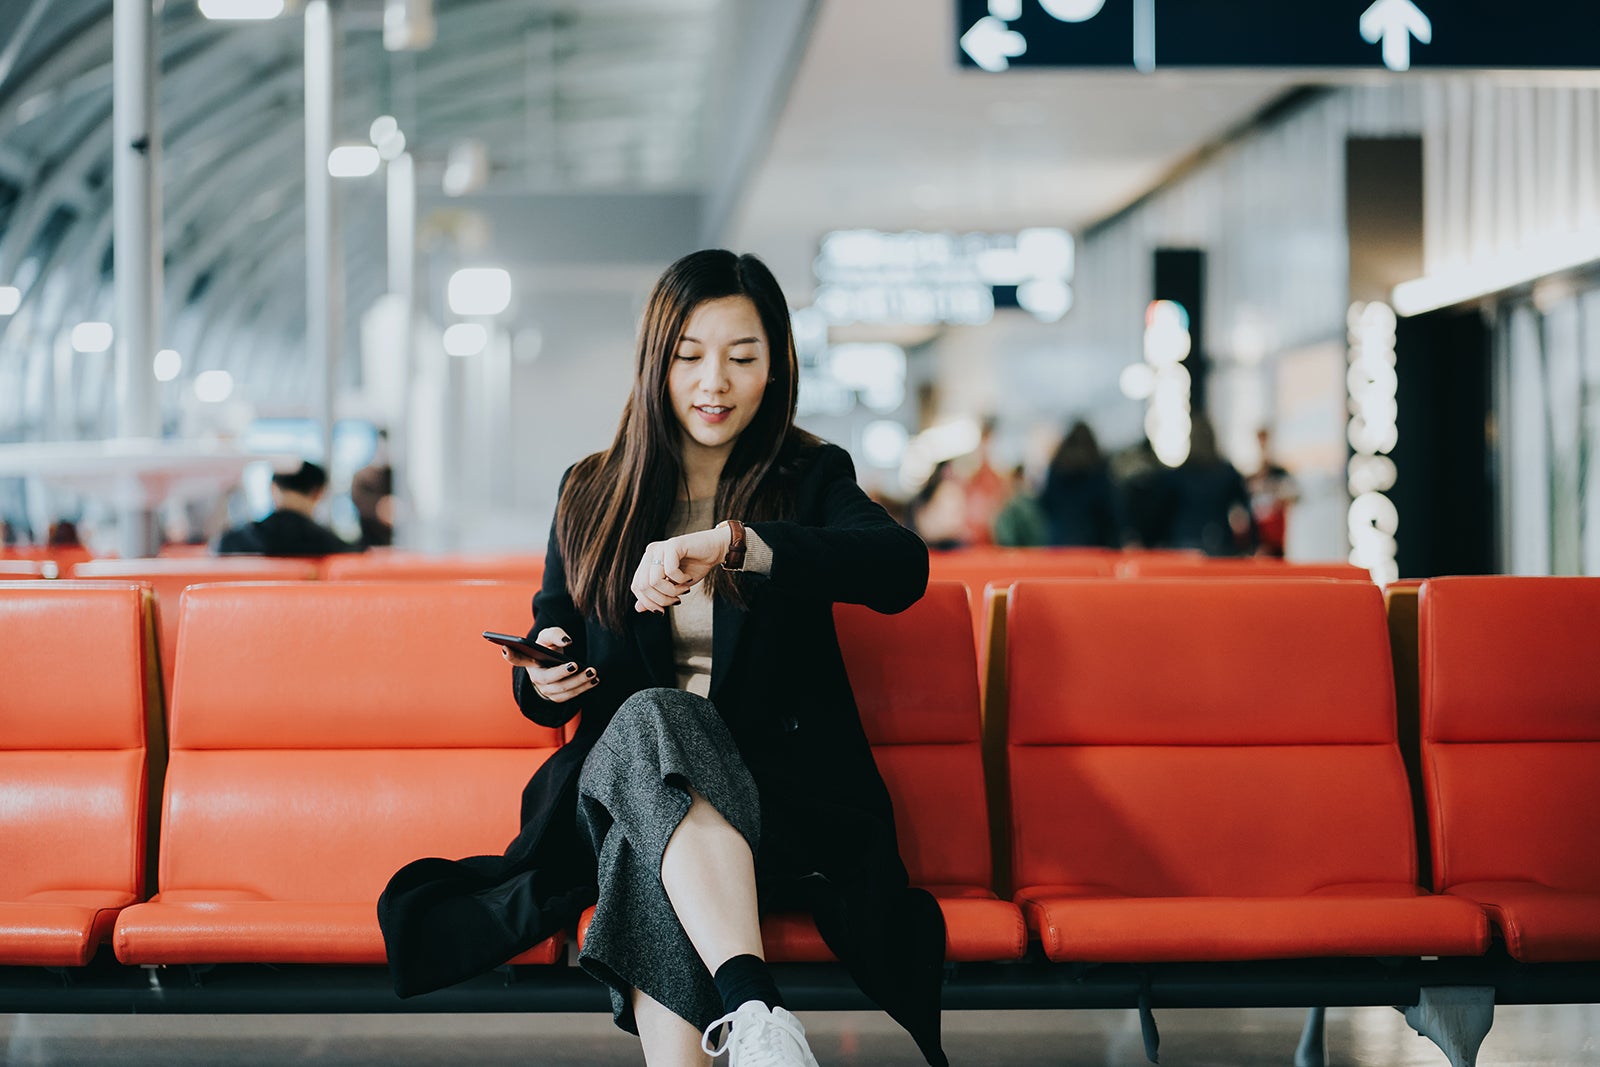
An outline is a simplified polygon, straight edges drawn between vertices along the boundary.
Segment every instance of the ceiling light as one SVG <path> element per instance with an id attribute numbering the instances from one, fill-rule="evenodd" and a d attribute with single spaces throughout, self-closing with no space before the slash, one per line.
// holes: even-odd
<path id="1" fill-rule="evenodd" d="M 482 188 L 487 181 L 489 169 L 489 160 L 486 146 L 479 140 L 465 140 L 453 145 L 449 151 L 446 169 L 442 181 L 443 192 L 448 196 L 455 197 L 474 192 Z"/>
<path id="2" fill-rule="evenodd" d="M 208 403 L 220 403 L 228 399 L 233 390 L 234 384 L 231 374 L 224 370 L 209 370 L 197 375 L 194 384 L 195 395 L 200 401 Z"/>
<path id="3" fill-rule="evenodd" d="M 448 283 L 448 303 L 453 313 L 462 316 L 490 316 L 499 314 L 509 308 L 512 292 L 511 281 L 508 271 L 498 268 L 467 268 L 455 271 Z"/>
<path id="4" fill-rule="evenodd" d="M 0 316 L 8 316 L 13 314 L 21 307 L 21 293 L 19 289 L 13 286 L 0 286 Z"/>
<path id="5" fill-rule="evenodd" d="M 376 172 L 381 161 L 378 149 L 369 145 L 341 145 L 331 151 L 328 160 L 328 171 L 333 177 L 348 178 L 366 177 Z"/>
<path id="6" fill-rule="evenodd" d="M 207 19 L 220 20 L 256 21 L 275 19 L 285 12 L 285 0 L 199 0 L 198 9 Z"/>
<path id="7" fill-rule="evenodd" d="M 443 336 L 443 342 L 446 353 L 453 356 L 467 357 L 479 354 L 486 348 L 488 340 L 487 330 L 479 323 L 457 323 L 446 329 Z"/>
<path id="8" fill-rule="evenodd" d="M 182 358 L 178 351 L 169 348 L 160 350 L 154 358 L 153 365 L 154 376 L 158 381 L 168 382 L 177 378 L 182 368 Z"/>
<path id="9" fill-rule="evenodd" d="M 73 349 L 81 353 L 98 353 L 107 351 L 113 345 L 114 333 L 111 324 L 104 322 L 83 322 L 73 327 L 70 336 L 70 342 Z"/>

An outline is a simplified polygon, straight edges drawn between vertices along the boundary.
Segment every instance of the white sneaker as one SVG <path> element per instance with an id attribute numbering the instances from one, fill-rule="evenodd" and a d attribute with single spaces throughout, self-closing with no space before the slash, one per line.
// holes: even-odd
<path id="1" fill-rule="evenodd" d="M 713 1058 L 726 1051 L 729 1057 L 727 1067 L 819 1067 L 806 1041 L 804 1027 L 795 1016 L 782 1007 L 769 1009 L 763 1002 L 752 1000 L 712 1024 L 703 1035 L 702 1050 Z M 726 1024 L 730 1025 L 720 1045 L 714 1043 L 713 1034 Z"/>

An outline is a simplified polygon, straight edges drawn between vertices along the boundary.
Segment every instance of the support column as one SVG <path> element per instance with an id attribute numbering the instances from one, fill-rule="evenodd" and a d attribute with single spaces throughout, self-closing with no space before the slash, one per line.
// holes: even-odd
<path id="1" fill-rule="evenodd" d="M 113 109 L 114 265 L 117 432 L 121 438 L 154 438 L 160 435 L 160 410 L 152 364 L 159 336 L 162 269 L 160 206 L 160 141 L 156 87 L 155 21 L 150 0 L 114 0 Z M 159 531 L 151 501 L 131 495 L 119 501 L 119 551 L 126 557 L 154 555 L 159 545 Z"/>
<path id="2" fill-rule="evenodd" d="M 332 472 L 332 443 L 336 401 L 338 358 L 342 340 L 342 262 L 335 208 L 333 182 L 327 163 L 333 147 L 333 124 L 339 28 L 329 0 L 308 0 L 304 14 L 305 178 L 307 259 L 306 264 L 307 303 L 306 342 L 308 368 L 320 384 L 319 411 L 322 434 L 324 465 Z"/>
<path id="3" fill-rule="evenodd" d="M 416 219 L 416 183 L 413 156 L 403 153 L 387 165 L 388 290 L 397 300 L 401 319 L 400 401 L 390 416 L 396 421 L 390 428 L 390 454 L 396 510 L 399 515 L 410 515 L 412 496 L 410 489 L 411 450 L 415 447 L 411 424 L 411 411 L 416 375 L 415 309 Z M 396 544 L 408 543 L 411 535 L 405 532 L 405 521 L 396 521 Z"/>

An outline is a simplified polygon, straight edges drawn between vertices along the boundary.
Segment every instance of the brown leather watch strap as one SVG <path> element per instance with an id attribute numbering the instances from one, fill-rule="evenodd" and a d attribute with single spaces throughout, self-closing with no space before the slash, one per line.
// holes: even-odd
<path id="1" fill-rule="evenodd" d="M 746 546 L 744 526 L 739 520 L 729 519 L 718 525 L 726 525 L 730 531 L 730 542 L 722 565 L 725 569 L 737 571 L 743 568 Z"/>

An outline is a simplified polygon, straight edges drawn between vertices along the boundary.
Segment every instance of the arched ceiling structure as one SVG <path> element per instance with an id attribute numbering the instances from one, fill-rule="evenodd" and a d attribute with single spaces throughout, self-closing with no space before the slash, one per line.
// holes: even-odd
<path id="1" fill-rule="evenodd" d="M 774 39 L 773 27 L 806 28 L 811 0 L 435 0 L 436 40 L 422 52 L 386 52 L 382 40 L 383 0 L 336 3 L 341 30 L 335 132 L 340 142 L 365 143 L 374 117 L 394 115 L 416 162 L 419 189 L 436 197 L 452 146 L 475 139 L 487 147 L 487 193 L 526 198 L 660 197 L 665 206 L 693 196 L 709 220 L 724 218 L 761 135 L 756 129 L 781 99 L 800 41 Z M 202 16 L 194 0 L 157 0 L 165 274 L 162 343 L 183 353 L 184 377 L 163 391 L 169 413 L 185 380 L 201 369 L 226 368 L 267 401 L 292 406 L 304 384 L 305 264 L 302 24 L 293 13 L 269 22 L 215 22 Z M 73 353 L 66 337 L 79 321 L 112 320 L 112 0 L 19 0 L 0 6 L 0 285 L 18 289 L 21 306 L 0 318 L 0 442 L 104 436 L 113 421 L 113 355 Z M 382 177 L 337 183 L 345 259 L 347 351 L 354 351 L 354 322 L 386 288 Z"/>

